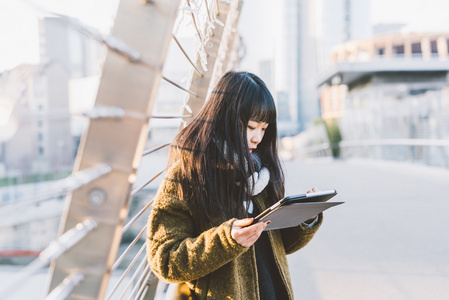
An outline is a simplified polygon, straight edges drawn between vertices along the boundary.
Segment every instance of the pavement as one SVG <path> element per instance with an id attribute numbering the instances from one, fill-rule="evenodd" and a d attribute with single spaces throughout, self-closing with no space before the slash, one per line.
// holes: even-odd
<path id="1" fill-rule="evenodd" d="M 324 222 L 312 241 L 300 251 L 288 256 L 291 276 L 296 299 L 311 300 L 445 300 L 449 299 L 449 169 L 444 169 L 403 163 L 356 160 L 344 161 L 316 160 L 311 162 L 285 161 L 286 187 L 287 194 L 304 192 L 314 186 L 322 190 L 337 189 L 338 195 L 331 201 L 345 201 L 345 204 L 330 209 L 324 213 Z M 19 289 L 12 299 L 23 299 L 42 298 L 47 279 L 46 269 L 27 280 L 26 289 Z M 148 160 L 143 163 L 152 167 L 152 173 L 145 167 L 138 171 L 148 176 L 155 172 L 156 166 L 163 169 L 162 160 Z M 19 267 L 0 266 L 0 281 L 4 282 L 10 276 L 19 270 Z M 117 280 L 114 276 L 111 281 Z"/>
<path id="2" fill-rule="evenodd" d="M 449 170 L 404 163 L 368 161 L 341 161 L 324 160 L 311 162 L 286 161 L 285 166 L 287 194 L 304 192 L 312 187 L 316 187 L 321 190 L 336 189 L 339 194 L 330 201 L 345 201 L 345 204 L 332 208 L 324 213 L 324 222 L 312 241 L 304 248 L 288 257 L 291 275 L 296 299 L 319 300 L 417 300 L 427 299 L 438 300 L 449 299 Z"/>

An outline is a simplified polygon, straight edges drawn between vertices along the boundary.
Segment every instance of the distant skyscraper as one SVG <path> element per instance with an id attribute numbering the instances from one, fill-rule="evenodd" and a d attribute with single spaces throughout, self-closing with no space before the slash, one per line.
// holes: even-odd
<path id="1" fill-rule="evenodd" d="M 102 45 L 92 39 L 85 36 L 71 27 L 67 21 L 61 18 L 53 17 L 47 17 L 40 20 L 39 28 L 40 48 L 40 61 L 43 63 L 50 61 L 57 61 L 69 72 L 70 78 L 86 77 L 100 73 L 98 61 L 102 50 Z"/>
<path id="2" fill-rule="evenodd" d="M 275 14 L 274 45 L 274 95 L 277 100 L 279 111 L 279 131 L 281 136 L 295 134 L 300 130 L 299 125 L 300 120 L 299 111 L 298 91 L 299 87 L 298 78 L 298 66 L 299 12 L 298 13 L 299 5 L 298 1 L 292 0 L 282 0 L 273 5 L 273 14 Z"/>
<path id="3" fill-rule="evenodd" d="M 321 73 L 325 72 L 329 63 L 333 47 L 346 41 L 351 40 L 366 39 L 372 37 L 372 32 L 369 17 L 369 8 L 370 0 L 301 0 L 297 11 L 298 25 L 298 100 L 298 124 L 299 130 L 307 129 L 320 114 L 320 110 L 317 85 L 318 77 Z"/>
<path id="4" fill-rule="evenodd" d="M 278 103 L 279 113 L 279 129 L 281 136 L 295 134 L 308 128 L 320 114 L 317 86 L 318 75 L 326 70 L 333 47 L 350 39 L 362 39 L 371 37 L 371 27 L 369 17 L 369 0 L 280 0 L 273 4 L 274 24 L 274 56 L 273 75 L 274 93 Z"/>
<path id="5" fill-rule="evenodd" d="M 318 64 L 319 72 L 325 71 L 328 66 L 333 47 L 349 40 L 369 39 L 372 35 L 372 29 L 369 17 L 369 10 L 370 0 L 315 0 L 316 10 L 317 33 L 318 39 L 317 48 L 319 53 L 318 56 Z"/>

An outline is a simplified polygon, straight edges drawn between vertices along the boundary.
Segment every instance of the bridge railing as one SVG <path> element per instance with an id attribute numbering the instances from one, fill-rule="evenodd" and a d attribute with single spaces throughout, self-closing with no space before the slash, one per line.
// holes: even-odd
<path id="1" fill-rule="evenodd" d="M 16 201 L 7 211 L 17 213 L 18 205 L 33 205 L 67 193 L 61 220 L 59 237 L 40 253 L 36 259 L 4 283 L 0 289 L 0 298 L 7 298 L 13 295 L 18 286 L 24 287 L 27 278 L 37 271 L 50 265 L 48 294 L 45 299 L 153 299 L 157 292 L 162 298 L 168 287 L 163 282 L 157 291 L 157 278 L 151 273 L 145 253 L 145 224 L 138 232 L 123 252 L 118 255 L 122 238 L 139 219 L 146 215 L 151 207 L 152 201 L 147 202 L 134 216 L 127 216 L 134 197 L 165 171 L 156 169 L 153 176 L 144 180 L 143 184 L 136 186 L 137 170 L 143 157 L 170 146 L 170 141 L 144 151 L 150 119 L 182 119 L 184 123 L 191 121 L 201 108 L 211 87 L 220 75 L 238 63 L 237 51 L 240 43 L 237 28 L 242 1 L 236 0 L 227 1 L 209 0 L 163 0 L 155 1 L 121 0 L 112 33 L 105 36 L 75 19 L 59 14 L 53 14 L 67 22 L 69 26 L 106 46 L 108 50 L 94 107 L 91 111 L 84 113 L 90 123 L 80 143 L 72 175 L 58 182 L 51 191 Z M 181 106 L 181 114 L 158 116 L 152 113 L 161 79 L 186 93 L 186 97 Z M 191 66 L 186 86 L 169 79 L 162 74 L 168 50 L 173 45 L 179 48 Z M 198 46 L 193 59 L 189 57 L 174 33 L 186 24 L 185 19 L 190 19 Z M 117 272 L 127 256 L 132 256 L 116 282 L 111 284 L 110 278 Z"/>
<path id="2" fill-rule="evenodd" d="M 350 140 L 344 140 L 339 143 L 342 159 L 354 157 L 358 158 L 381 159 L 386 159 L 398 161 L 406 161 L 423 163 L 423 164 L 449 168 L 449 140 L 443 139 L 372 139 Z"/>
<path id="3" fill-rule="evenodd" d="M 398 138 L 347 140 L 343 140 L 337 143 L 333 144 L 327 139 L 322 137 L 326 134 L 324 131 L 320 133 L 315 129 L 313 132 L 313 140 L 310 136 L 311 132 L 294 137 L 283 138 L 283 149 L 287 152 L 286 157 L 302 160 L 332 157 L 332 148 L 338 147 L 339 151 L 338 158 L 343 159 L 355 158 L 384 160 L 413 162 L 433 166 L 449 168 L 449 140 L 445 139 L 416 139 Z"/>

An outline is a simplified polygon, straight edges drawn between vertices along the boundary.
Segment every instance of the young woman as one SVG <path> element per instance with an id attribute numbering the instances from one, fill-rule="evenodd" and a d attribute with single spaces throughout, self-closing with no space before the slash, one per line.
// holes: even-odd
<path id="1" fill-rule="evenodd" d="M 228 72 L 219 80 L 205 105 L 194 121 L 181 131 L 175 139 L 170 154 L 171 166 L 157 193 L 148 222 L 147 251 L 151 268 L 158 277 L 165 281 L 175 283 L 186 283 L 180 286 L 188 296 L 182 299 L 283 299 L 294 299 L 288 268 L 286 254 L 292 253 L 303 247 L 310 241 L 322 222 L 322 214 L 294 228 L 262 232 L 269 221 L 252 224 L 253 217 L 273 204 L 284 196 L 284 178 L 277 152 L 276 110 L 274 101 L 264 82 L 256 75 L 245 72 Z"/>

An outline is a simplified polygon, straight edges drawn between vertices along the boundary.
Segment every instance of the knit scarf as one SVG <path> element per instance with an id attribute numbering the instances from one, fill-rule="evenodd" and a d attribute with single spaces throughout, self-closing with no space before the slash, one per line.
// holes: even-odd
<path id="1" fill-rule="evenodd" d="M 248 185 L 251 190 L 252 187 L 252 195 L 255 196 L 261 193 L 269 183 L 270 175 L 269 170 L 265 167 L 262 166 L 261 158 L 255 153 L 251 153 L 251 157 L 254 163 L 255 171 L 248 179 Z M 249 207 L 247 208 L 248 213 L 252 214 L 254 209 L 253 203 L 250 198 L 249 203 L 245 202 L 245 207 Z"/>
<path id="2" fill-rule="evenodd" d="M 255 196 L 261 193 L 269 183 L 270 175 L 269 170 L 265 167 L 263 167 L 262 162 L 259 156 L 255 153 L 250 153 L 254 166 L 255 171 L 248 179 L 248 186 L 252 192 L 252 196 Z M 224 154 L 225 160 L 229 161 L 229 149 L 226 142 L 224 142 Z M 244 162 L 245 166 L 244 166 L 247 171 L 248 169 L 248 163 L 245 158 Z M 234 157 L 234 161 L 238 161 L 237 157 Z M 217 145 L 218 147 L 218 142 L 215 142 Z"/>
<path id="3" fill-rule="evenodd" d="M 270 178 L 270 174 L 269 170 L 265 167 L 263 167 L 262 162 L 259 156 L 255 153 L 251 153 L 251 158 L 254 164 L 255 172 L 247 178 L 249 190 L 252 190 L 252 196 L 258 195 L 265 189 L 269 182 Z M 244 203 L 245 207 L 248 207 L 248 212 L 251 214 L 253 211 L 253 204 L 251 200 L 249 200 Z M 225 159 L 229 161 L 229 151 L 226 142 L 224 144 L 224 153 Z M 248 163 L 245 159 L 245 169 L 248 170 Z M 237 161 L 237 158 L 234 159 Z"/>
<path id="4" fill-rule="evenodd" d="M 254 166 L 256 171 L 248 178 L 248 185 L 251 190 L 252 188 L 252 195 L 254 196 L 260 194 L 265 188 L 268 184 L 269 183 L 270 175 L 269 170 L 265 167 L 262 166 L 262 163 L 260 158 L 259 157 L 256 153 L 251 153 L 251 157 L 254 163 Z"/>

